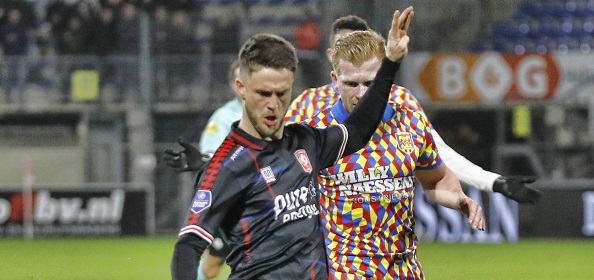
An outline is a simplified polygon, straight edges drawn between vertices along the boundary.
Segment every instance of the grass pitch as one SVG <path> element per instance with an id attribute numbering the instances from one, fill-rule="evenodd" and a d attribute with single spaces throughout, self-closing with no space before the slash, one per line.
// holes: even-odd
<path id="1" fill-rule="evenodd" d="M 2 258 L 0 262 L 0 279 L 41 279 L 45 280 L 58 279 L 62 280 L 71 279 L 170 279 L 169 267 L 176 236 L 148 238 L 101 238 L 59 239 L 55 238 L 26 240 L 18 239 L 0 239 Z M 451 244 L 420 242 L 418 254 L 424 268 L 427 279 L 523 279 L 594 279 L 594 241 L 586 239 L 582 240 L 551 240 L 523 240 L 517 243 L 487 244 Z M 217 279 L 225 279 L 229 271 L 227 267 Z"/>

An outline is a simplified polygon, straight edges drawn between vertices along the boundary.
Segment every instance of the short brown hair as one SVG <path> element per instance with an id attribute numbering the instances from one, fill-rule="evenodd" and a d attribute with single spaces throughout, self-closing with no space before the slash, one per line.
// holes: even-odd
<path id="1" fill-rule="evenodd" d="M 332 25 L 332 31 L 334 35 L 338 31 L 346 29 L 354 31 L 363 31 L 371 29 L 365 20 L 355 15 L 349 15 L 338 18 L 334 21 Z"/>
<path id="2" fill-rule="evenodd" d="M 294 46 L 289 42 L 283 38 L 272 34 L 258 34 L 249 38 L 244 44 L 239 52 L 240 70 L 240 75 L 250 75 L 255 71 L 257 66 L 279 69 L 289 69 L 292 73 L 296 71 L 298 60 Z"/>
<path id="3" fill-rule="evenodd" d="M 345 30 L 354 31 L 363 31 L 370 30 L 370 27 L 364 19 L 355 15 L 349 15 L 338 18 L 334 21 L 332 25 L 332 31 L 328 42 L 330 42 L 330 47 L 333 49 L 337 39 L 337 34 L 341 31 Z"/>
<path id="4" fill-rule="evenodd" d="M 356 65 L 364 62 L 375 57 L 381 60 L 385 57 L 385 41 L 383 37 L 377 33 L 371 30 L 365 31 L 354 31 L 339 39 L 336 43 L 332 56 L 332 65 L 337 74 L 340 74 L 339 62 L 342 60 L 352 63 Z"/>

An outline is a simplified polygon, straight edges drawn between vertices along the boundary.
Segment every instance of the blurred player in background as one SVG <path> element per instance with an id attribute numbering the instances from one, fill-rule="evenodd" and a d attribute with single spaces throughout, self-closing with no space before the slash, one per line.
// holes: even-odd
<path id="1" fill-rule="evenodd" d="M 400 104 L 391 102 L 384 108 L 382 121 L 366 147 L 341 159 L 336 164 L 320 172 L 320 193 L 321 215 L 327 253 L 330 279 L 424 279 L 424 274 L 416 253 L 418 239 L 414 230 L 414 202 L 415 178 L 419 180 L 426 194 L 440 205 L 461 211 L 474 230 L 484 230 L 485 224 L 481 208 L 478 203 L 465 195 L 456 176 L 439 157 L 429 124 L 423 114 Z M 332 56 L 332 83 L 341 93 L 340 98 L 332 107 L 324 109 L 307 123 L 315 127 L 322 127 L 341 123 L 358 106 L 360 100 L 375 77 L 384 54 L 384 39 L 373 30 L 351 32 L 337 41 Z M 413 16 L 412 8 L 407 8 L 404 13 Z"/>
<path id="2" fill-rule="evenodd" d="M 175 246 L 171 267 L 173 279 L 195 279 L 199 256 L 212 241 L 215 230 L 221 226 L 229 236 L 233 249 L 228 258 L 232 271 L 229 279 L 328 279 L 323 239 L 318 218 L 319 205 L 315 188 L 318 182 L 318 172 L 345 155 L 361 149 L 368 141 L 381 119 L 382 111 L 376 109 L 386 107 L 391 84 L 402 58 L 407 54 L 408 36 L 404 33 L 392 30 L 403 26 L 408 16 L 397 11 L 394 15 L 387 51 L 379 71 L 367 94 L 343 124 L 317 129 L 302 125 L 284 125 L 283 118 L 290 103 L 297 58 L 294 47 L 287 41 L 275 35 L 261 34 L 253 36 L 245 43 L 240 52 L 240 78 L 236 82 L 244 107 L 244 112 L 240 121 L 233 124 L 231 132 L 214 154 L 203 174 L 197 182 L 198 189 L 193 202 L 187 225 L 181 229 L 179 239 Z"/>
<path id="3" fill-rule="evenodd" d="M 234 98 L 226 103 L 214 112 L 209 119 L 206 127 L 202 133 L 199 145 L 199 150 L 182 138 L 178 138 L 178 143 L 182 146 L 183 150 L 166 149 L 164 157 L 166 163 L 170 166 L 181 172 L 198 170 L 203 165 L 204 161 L 208 160 L 221 144 L 230 131 L 232 123 L 242 118 L 243 108 L 235 82 L 239 75 L 239 61 L 235 60 L 229 67 L 227 76 L 229 85 L 233 93 Z M 197 280 L 204 280 L 214 278 L 219 274 L 221 269 L 224 264 L 226 256 L 230 253 L 230 248 L 222 232 L 218 231 L 214 240 L 206 253 L 203 257 L 198 268 L 197 276 Z"/>
<path id="4" fill-rule="evenodd" d="M 441 158 L 457 176 L 461 182 L 487 192 L 498 192 L 509 198 L 521 203 L 536 203 L 542 195 L 539 191 L 527 185 L 534 182 L 536 178 L 520 176 L 505 176 L 485 170 L 471 162 L 447 145 L 425 116 L 431 128 L 434 140 L 436 141 Z M 285 119 L 286 123 L 301 122 L 310 118 L 323 109 L 329 107 L 339 100 L 340 94 L 333 83 L 316 88 L 306 89 L 303 93 L 296 97 L 290 106 Z M 326 52 L 328 60 L 331 60 L 334 45 L 338 39 L 353 31 L 371 29 L 366 21 L 358 16 L 349 15 L 336 19 L 332 25 L 332 36 L 330 40 L 332 45 Z M 424 116 L 423 109 L 411 92 L 405 88 L 394 85 L 391 97 L 391 101 L 421 112 Z"/>
<path id="5" fill-rule="evenodd" d="M 178 138 L 178 142 L 183 149 L 182 150 L 172 149 L 166 149 L 163 157 L 167 164 L 180 172 L 199 170 L 205 160 L 209 159 L 214 152 L 220 145 L 228 134 L 232 123 L 240 119 L 243 111 L 242 104 L 236 88 L 235 81 L 239 76 L 239 63 L 236 59 L 229 67 L 227 76 L 230 89 L 232 90 L 234 98 L 226 103 L 221 107 L 214 111 L 201 135 L 199 143 L 199 149 L 190 144 L 183 138 Z"/>
<path id="6" fill-rule="evenodd" d="M 209 119 L 206 127 L 201 136 L 199 147 L 201 154 L 206 155 L 213 154 L 223 141 L 228 134 L 230 130 L 232 123 L 240 119 L 242 115 L 243 111 L 241 100 L 236 86 L 235 81 L 239 76 L 239 61 L 235 60 L 230 66 L 228 70 L 228 80 L 229 86 L 233 92 L 234 98 L 215 111 Z"/>

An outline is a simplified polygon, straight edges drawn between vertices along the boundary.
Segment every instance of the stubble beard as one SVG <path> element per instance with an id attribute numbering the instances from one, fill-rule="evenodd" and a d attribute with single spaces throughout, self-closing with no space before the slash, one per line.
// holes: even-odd
<path id="1" fill-rule="evenodd" d="M 275 135 L 283 124 L 282 122 L 278 122 L 276 126 L 270 127 L 266 125 L 261 122 L 259 122 L 259 119 L 250 112 L 248 110 L 247 114 L 248 118 L 249 118 L 250 122 L 262 139 L 270 138 L 272 139 L 276 139 L 277 137 Z"/>

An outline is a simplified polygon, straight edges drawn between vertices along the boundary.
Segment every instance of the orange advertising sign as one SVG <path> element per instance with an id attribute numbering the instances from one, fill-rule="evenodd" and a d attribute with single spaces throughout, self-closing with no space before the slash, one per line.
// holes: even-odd
<path id="1" fill-rule="evenodd" d="M 419 69 L 417 80 L 421 87 L 433 101 L 478 101 L 495 102 L 505 100 L 547 100 L 552 99 L 560 83 L 560 71 L 554 56 L 547 55 L 517 55 L 489 52 L 480 54 L 438 54 L 429 56 L 424 66 Z"/>

